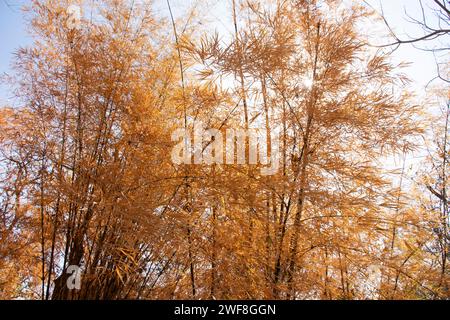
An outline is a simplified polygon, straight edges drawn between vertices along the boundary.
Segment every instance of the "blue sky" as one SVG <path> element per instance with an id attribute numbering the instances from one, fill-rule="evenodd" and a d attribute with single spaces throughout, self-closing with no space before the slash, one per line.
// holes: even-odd
<path id="1" fill-rule="evenodd" d="M 27 45 L 32 41 L 26 32 L 26 27 L 20 7 L 28 2 L 27 0 L 0 0 L 0 74 L 11 72 L 11 62 L 15 51 L 18 47 Z M 396 62 L 405 61 L 411 62 L 411 65 L 405 70 L 408 76 L 414 80 L 413 87 L 419 96 L 424 96 L 424 86 L 436 75 L 435 61 L 432 54 L 415 49 L 410 45 L 403 45 L 395 53 L 394 57 Z M 418 30 L 415 25 L 410 23 L 405 20 L 405 8 L 410 15 L 416 17 L 420 17 L 420 8 L 416 0 L 367 0 L 374 8 L 380 11 L 380 3 L 382 4 L 388 20 L 399 35 L 405 37 L 407 34 L 412 35 L 417 34 Z M 8 87 L 3 84 L 0 87 L 0 105 L 8 104 L 12 105 L 11 93 L 8 92 Z M 221 21 L 221 13 L 223 6 L 225 0 L 221 0 L 216 2 L 217 13 L 213 16 Z M 176 6 L 178 1 L 174 1 L 173 6 L 176 13 Z M 424 3 L 431 2 L 430 0 L 425 0 Z"/>
<path id="2" fill-rule="evenodd" d="M 30 43 L 30 38 L 27 34 L 25 24 L 23 20 L 23 15 L 20 8 L 20 6 L 26 2 L 22 0 L 0 0 L 0 74 L 4 74 L 6 72 L 10 72 L 11 61 L 12 61 L 14 52 L 18 47 L 26 45 Z M 0 105 L 8 103 L 11 96 L 8 92 L 8 88 L 4 84 L 0 84 Z"/>
<path id="3" fill-rule="evenodd" d="M 418 0 L 366 0 L 378 13 L 382 13 L 381 6 L 388 22 L 399 38 L 403 40 L 409 39 L 410 37 L 423 36 L 423 32 L 418 25 L 407 20 L 407 15 L 421 21 L 422 14 L 420 5 Z M 410 62 L 411 64 L 406 71 L 407 75 L 414 81 L 413 87 L 420 96 L 425 93 L 425 88 L 429 81 L 437 75 L 435 58 L 432 53 L 420 50 L 410 44 L 406 44 L 399 47 L 394 54 L 394 60 L 398 62 Z M 431 48 L 438 46 L 441 41 L 433 41 L 423 45 L 417 45 L 423 49 L 424 47 Z M 430 25 L 437 25 L 437 19 L 430 15 L 427 15 L 427 20 Z M 426 7 L 432 4 L 432 0 L 422 0 L 426 13 L 431 11 Z M 381 27 L 385 28 L 384 23 Z M 446 41 L 450 40 L 447 37 Z"/>

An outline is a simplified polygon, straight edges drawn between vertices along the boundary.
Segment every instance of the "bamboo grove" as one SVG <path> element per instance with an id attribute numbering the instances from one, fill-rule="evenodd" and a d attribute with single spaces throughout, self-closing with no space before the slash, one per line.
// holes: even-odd
<path id="1" fill-rule="evenodd" d="M 95 1 L 33 0 L 26 11 L 34 44 L 17 51 L 14 62 L 15 73 L 7 79 L 20 106 L 0 108 L 0 298 L 40 299 L 444 299 L 450 296 L 448 176 L 450 150 L 448 89 L 440 87 L 435 93 L 443 113 L 430 116 L 426 104 L 418 104 L 400 65 L 394 64 L 388 51 L 372 47 L 366 33 L 373 13 L 358 1 L 281 0 L 253 1 L 227 0 L 228 33 L 220 34 L 208 25 L 207 7 L 200 2 L 182 14 L 170 0 L 155 4 L 144 1 L 99 0 Z M 171 135 L 177 128 L 191 129 L 200 122 L 223 133 L 228 129 L 262 128 L 270 147 L 272 130 L 279 132 L 280 168 L 274 175 L 261 175 L 259 164 L 174 164 L 170 153 L 176 143 Z M 406 171 L 404 159 L 425 144 L 429 150 L 411 179 Z M 81 289 L 72 291 L 66 285 L 70 265 L 81 267 Z M 67 8 L 75 3 L 84 13 L 74 26 Z M 392 169 L 385 164 L 396 159 L 397 167 Z M 251 147 L 245 142 L 246 156 Z"/>

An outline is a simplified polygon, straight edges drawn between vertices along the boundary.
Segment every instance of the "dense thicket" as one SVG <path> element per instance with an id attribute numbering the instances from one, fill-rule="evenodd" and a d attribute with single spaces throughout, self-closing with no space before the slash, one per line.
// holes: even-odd
<path id="1" fill-rule="evenodd" d="M 360 26 L 371 16 L 365 8 L 339 1 L 302 0 L 229 3 L 229 16 L 233 32 L 225 37 L 204 30 L 194 10 L 176 21 L 168 1 L 168 17 L 157 16 L 148 1 L 77 1 L 82 16 L 74 16 L 70 1 L 34 0 L 29 8 L 30 26 L 35 40 L 32 46 L 18 50 L 15 61 L 16 75 L 11 80 L 21 107 L 0 109 L 0 298 L 69 299 L 319 299 L 384 299 L 449 298 L 449 274 L 448 263 L 449 237 L 448 222 L 449 115 L 448 92 L 442 95 L 443 114 L 434 121 L 434 136 L 428 132 L 424 106 L 415 105 L 408 82 L 389 55 L 370 46 Z M 171 134 L 180 127 L 191 131 L 198 122 L 218 130 L 258 128 L 265 133 L 268 146 L 274 145 L 272 131 L 279 134 L 280 168 L 274 175 L 262 175 L 258 164 L 175 164 L 170 155 L 175 144 Z M 412 181 L 405 178 L 404 158 L 422 143 L 427 138 L 429 155 Z M 81 266 L 82 273 L 81 290 L 68 290 L 68 266 Z M 401 160 L 398 171 L 385 164 Z M 246 154 L 251 146 L 245 142 Z"/>

